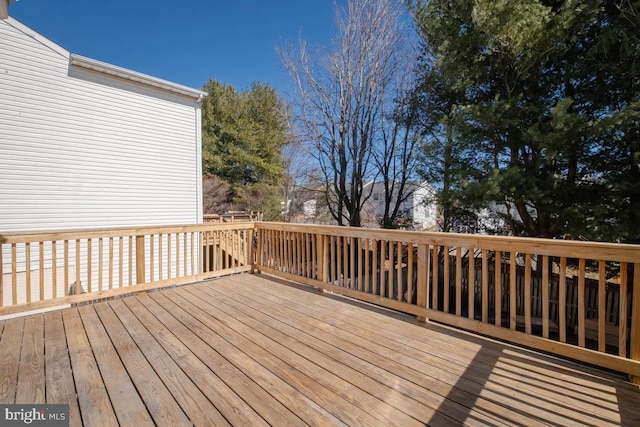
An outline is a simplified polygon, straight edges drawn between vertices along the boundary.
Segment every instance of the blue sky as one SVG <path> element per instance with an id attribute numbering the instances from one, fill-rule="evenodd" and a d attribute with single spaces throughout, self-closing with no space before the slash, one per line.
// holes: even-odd
<path id="1" fill-rule="evenodd" d="M 284 95 L 291 86 L 275 49 L 289 41 L 296 43 L 300 34 L 313 46 L 330 44 L 334 29 L 334 0 L 328 0 L 181 0 L 121 0 L 99 1 L 75 0 L 20 0 L 10 4 L 9 14 L 71 52 L 199 89 L 211 78 L 242 90 L 248 88 L 254 80 L 269 83 Z"/>

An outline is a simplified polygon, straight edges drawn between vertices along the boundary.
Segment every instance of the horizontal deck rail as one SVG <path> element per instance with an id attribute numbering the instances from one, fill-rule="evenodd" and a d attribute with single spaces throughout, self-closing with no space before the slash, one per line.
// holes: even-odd
<path id="1" fill-rule="evenodd" d="M 632 292 L 640 286 L 640 246 L 634 245 L 440 233 L 429 233 L 273 223 L 256 223 L 256 250 L 255 269 L 389 308 L 416 315 L 421 320 L 429 319 L 504 340 L 630 374 L 636 382 L 640 376 L 640 292 Z"/>
<path id="2" fill-rule="evenodd" d="M 0 315 L 85 301 L 182 283 L 251 270 L 253 223 L 229 223 L 152 227 L 118 228 L 0 233 Z"/>

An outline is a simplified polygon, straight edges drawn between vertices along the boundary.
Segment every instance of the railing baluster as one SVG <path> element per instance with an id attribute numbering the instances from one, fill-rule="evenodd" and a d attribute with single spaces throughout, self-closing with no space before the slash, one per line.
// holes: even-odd
<path id="1" fill-rule="evenodd" d="M 209 272 L 213 270 L 212 268 L 210 259 L 211 257 L 210 250 L 211 252 L 210 245 L 210 231 L 205 231 L 204 234 L 204 239 L 205 251 L 204 249 L 205 257 L 204 263 L 205 269 L 204 267 L 204 272 Z"/>
<path id="2" fill-rule="evenodd" d="M 299 239 L 299 233 L 294 231 L 291 235 L 291 241 L 293 257 L 292 258 L 292 273 L 298 275 L 300 274 L 300 266 L 301 268 L 300 262 Z"/>
<path id="3" fill-rule="evenodd" d="M 532 285 L 531 281 L 532 271 L 532 258 L 530 253 L 525 253 L 525 271 L 524 294 L 524 302 L 525 324 L 525 332 L 530 335 L 532 331 L 531 309 L 532 299 Z"/>
<path id="4" fill-rule="evenodd" d="M 11 243 L 11 253 L 12 275 L 12 304 L 15 305 L 17 304 L 17 247 L 16 243 Z"/>
<path id="5" fill-rule="evenodd" d="M 618 354 L 622 357 L 627 357 L 628 324 L 627 326 L 628 318 L 628 263 L 621 263 L 620 268 L 620 292 L 619 315 L 619 347 Z"/>
<path id="6" fill-rule="evenodd" d="M 292 235 L 293 257 L 293 273 L 299 275 L 300 275 L 301 262 L 300 261 L 300 247 L 299 245 L 300 241 L 299 237 L 300 237 L 299 233 L 295 232 Z"/>
<path id="7" fill-rule="evenodd" d="M 469 247 L 468 257 L 469 261 L 468 269 L 469 273 L 468 284 L 468 318 L 474 321 L 475 317 L 475 247 Z"/>
<path id="8" fill-rule="evenodd" d="M 322 237 L 322 258 L 323 262 L 322 269 L 322 282 L 327 284 L 330 280 L 329 271 L 330 256 L 329 255 L 329 245 L 328 238 L 325 234 Z"/>
<path id="9" fill-rule="evenodd" d="M 339 236 L 336 240 L 336 255 L 338 259 L 336 264 L 337 274 L 337 279 L 339 283 L 339 286 L 346 287 L 347 277 L 347 270 L 348 256 L 347 251 L 346 236 Z"/>
<path id="10" fill-rule="evenodd" d="M 145 235 L 136 235 L 136 284 L 142 284 L 146 282 L 146 270 L 145 243 Z"/>
<path id="11" fill-rule="evenodd" d="M 52 247 L 52 297 L 57 299 L 58 295 L 58 291 L 57 268 L 57 241 L 53 240 L 51 245 Z M 1 260 L 0 263 L 1 266 Z"/>
<path id="12" fill-rule="evenodd" d="M 549 257 L 545 255 L 542 258 L 542 306 L 543 338 L 549 338 L 549 273 Z"/>
<path id="13" fill-rule="evenodd" d="M 598 266 L 599 273 L 598 288 L 598 351 L 605 352 L 606 348 L 606 327 L 605 320 L 606 298 L 606 262 L 600 259 Z"/>
<path id="14" fill-rule="evenodd" d="M 278 231 L 279 241 L 278 251 L 277 255 L 279 267 L 282 271 L 288 271 L 289 260 L 288 251 L 288 242 L 286 232 L 282 231 Z"/>
<path id="15" fill-rule="evenodd" d="M 158 278 L 159 280 L 163 280 L 163 243 L 164 237 L 163 233 L 159 233 L 158 238 Z"/>
<path id="16" fill-rule="evenodd" d="M 356 289 L 356 286 L 355 286 L 357 278 L 356 277 L 356 261 L 355 254 L 356 238 L 352 237 L 348 237 L 349 245 L 349 255 L 350 277 L 350 289 Z"/>
<path id="17" fill-rule="evenodd" d="M 227 255 L 225 258 L 227 261 L 226 268 L 234 268 L 236 264 L 238 257 L 236 253 L 235 237 L 236 237 L 235 233 L 231 230 L 227 230 L 225 233 L 225 242 L 227 249 L 226 251 Z"/>
<path id="18" fill-rule="evenodd" d="M 585 259 L 580 257 L 579 261 L 578 282 L 578 345 L 581 347 L 585 347 L 585 322 L 586 318 L 585 307 Z"/>
<path id="19" fill-rule="evenodd" d="M 31 302 L 31 247 L 31 243 L 27 242 L 25 246 L 25 251 L 26 273 L 26 302 L 29 303 Z"/>
<path id="20" fill-rule="evenodd" d="M 75 278 L 75 295 L 80 295 L 81 291 L 81 240 L 76 238 L 75 249 L 76 249 L 75 254 L 76 277 Z"/>
<path id="21" fill-rule="evenodd" d="M 511 250 L 510 255 L 510 282 L 509 286 L 510 304 L 510 330 L 516 330 L 517 325 L 517 321 L 516 284 L 517 260 L 516 262 L 517 253 Z"/>
<path id="22" fill-rule="evenodd" d="M 119 236 L 119 252 L 118 267 L 119 271 L 118 282 L 119 288 L 123 288 L 124 274 L 124 240 L 123 236 Z"/>
<path id="23" fill-rule="evenodd" d="M 103 264 L 104 260 L 103 249 L 103 239 L 101 236 L 98 241 L 98 249 L 99 261 L 98 282 L 98 291 L 102 291 L 103 289 Z"/>
<path id="24" fill-rule="evenodd" d="M 425 244 L 418 244 L 418 258 L 417 262 L 418 266 L 417 277 L 417 306 L 426 308 L 429 292 L 428 288 L 429 262 L 429 247 Z M 427 322 L 427 317 L 418 315 L 416 320 L 423 322 Z"/>
<path id="25" fill-rule="evenodd" d="M 384 296 L 386 285 L 385 281 L 387 264 L 386 260 L 387 240 L 380 240 L 380 264 L 379 268 L 380 272 L 379 283 L 379 294 L 377 295 Z"/>
<path id="26" fill-rule="evenodd" d="M 566 277 L 567 257 L 560 257 L 559 284 L 559 326 L 560 330 L 559 337 L 560 341 L 564 343 L 566 342 L 566 332 L 567 328 L 566 319 L 566 307 L 567 303 L 566 296 L 567 292 L 566 283 Z"/>
<path id="27" fill-rule="evenodd" d="M 461 311 L 462 303 L 462 256 L 461 247 L 457 247 L 456 250 L 456 316 L 462 316 L 462 309 Z"/>
<path id="28" fill-rule="evenodd" d="M 114 256 L 113 237 L 109 237 L 109 262 L 108 267 L 109 265 L 108 282 L 108 288 L 109 290 L 113 289 L 113 283 L 114 277 L 113 279 L 114 260 Z"/>
<path id="29" fill-rule="evenodd" d="M 450 259 L 449 246 L 445 245 L 443 248 L 443 297 L 443 312 L 448 313 L 450 312 L 449 308 L 450 304 Z"/>
<path id="30" fill-rule="evenodd" d="M 305 277 L 310 278 L 312 277 L 312 271 L 313 261 L 311 250 L 311 233 L 305 233 Z"/>
<path id="31" fill-rule="evenodd" d="M 363 243 L 364 261 L 364 276 L 363 291 L 368 293 L 372 293 L 372 290 L 370 286 L 371 271 L 371 259 L 370 240 L 366 237 L 362 239 Z"/>
<path id="32" fill-rule="evenodd" d="M 221 235 L 221 231 L 211 231 L 211 255 L 212 259 L 210 267 L 212 271 L 217 271 L 224 268 L 223 261 L 222 246 Z"/>
<path id="33" fill-rule="evenodd" d="M 288 259 L 289 263 L 289 273 L 296 274 L 298 273 L 298 262 L 297 258 L 298 254 L 297 247 L 297 233 L 293 232 L 289 232 L 286 240 L 289 251 Z"/>
<path id="34" fill-rule="evenodd" d="M 372 255 L 371 262 L 372 263 L 371 270 L 371 276 L 372 280 L 371 287 L 371 291 L 374 295 L 378 295 L 378 285 L 377 278 L 379 266 L 378 259 L 378 253 L 377 249 L 379 240 L 375 239 L 371 240 Z"/>
<path id="35" fill-rule="evenodd" d="M 133 285 L 133 236 L 130 235 L 129 238 L 129 283 L 126 285 L 129 286 Z"/>
<path id="36" fill-rule="evenodd" d="M 494 322 L 496 326 L 501 326 L 502 320 L 502 263 L 501 258 L 502 252 L 498 250 L 495 253 L 494 275 L 495 287 L 495 309 L 494 307 L 495 315 L 495 322 Z"/>
<path id="37" fill-rule="evenodd" d="M 190 236 L 190 252 L 191 256 L 190 261 L 190 272 L 191 276 L 196 274 L 195 267 L 196 253 L 194 252 L 195 244 L 195 239 L 196 233 L 191 231 Z M 152 243 L 153 241 L 153 235 L 151 235 Z M 151 281 L 153 282 L 153 277 Z"/>
<path id="38" fill-rule="evenodd" d="M 640 361 L 640 291 L 639 293 L 640 285 L 640 263 L 634 263 L 633 289 L 632 298 L 632 309 L 631 334 L 630 338 L 631 342 L 630 349 L 630 358 L 636 361 Z M 640 384 L 640 376 L 632 375 L 630 380 L 635 384 Z"/>
<path id="39" fill-rule="evenodd" d="M 38 261 L 39 271 L 39 300 L 41 301 L 45 299 L 44 290 L 45 292 L 45 286 L 44 288 L 45 280 L 44 255 L 44 241 L 38 242 L 39 248 L 39 257 Z"/>
<path id="40" fill-rule="evenodd" d="M 183 235 L 183 276 L 186 276 L 185 277 L 189 275 L 188 270 L 188 237 L 187 232 L 184 232 Z"/>
<path id="41" fill-rule="evenodd" d="M 431 308 L 438 311 L 439 283 L 438 271 L 439 263 L 439 259 L 438 250 L 439 246 L 434 244 L 432 250 L 432 255 L 431 259 L 432 261 L 431 272 L 432 270 L 431 287 L 432 299 Z"/>
<path id="42" fill-rule="evenodd" d="M 489 285 L 488 256 L 488 252 L 485 248 L 482 251 L 482 285 L 481 292 L 482 312 L 481 314 L 482 318 L 482 322 L 487 323 L 489 318 Z"/>
<path id="43" fill-rule="evenodd" d="M 413 303 L 414 287 L 413 275 L 414 273 L 414 247 L 412 243 L 408 243 L 407 248 L 408 248 L 407 267 L 407 302 L 411 304 Z"/>
<path id="44" fill-rule="evenodd" d="M 309 244 L 311 247 L 311 262 L 309 267 L 311 268 L 311 272 L 309 273 L 309 277 L 318 280 L 322 279 L 318 276 L 319 270 L 318 245 L 318 241 L 317 237 L 315 233 L 309 233 Z"/>
<path id="45" fill-rule="evenodd" d="M 259 266 L 264 266 L 267 258 L 265 252 L 265 242 L 266 230 L 259 229 L 254 231 L 256 232 L 257 246 L 255 256 L 255 263 Z M 253 246 L 253 241 L 249 243 Z"/>
<path id="46" fill-rule="evenodd" d="M 150 281 L 153 282 L 155 281 L 155 234 L 150 234 L 150 253 L 149 257 L 150 271 Z"/>
<path id="47" fill-rule="evenodd" d="M 388 243 L 388 248 L 387 253 L 388 261 L 387 266 L 388 264 L 388 270 L 386 271 L 387 289 L 387 298 L 393 299 L 393 285 L 394 273 L 393 275 L 394 269 L 394 249 L 393 240 L 389 238 Z"/>
<path id="48" fill-rule="evenodd" d="M 176 274 L 176 278 L 180 277 L 180 233 L 175 233 L 175 242 L 176 246 L 175 251 L 175 256 Z"/>
<path id="49" fill-rule="evenodd" d="M 87 292 L 91 293 L 92 291 L 92 282 L 91 284 L 92 278 L 92 239 L 90 238 L 88 239 L 87 240 Z"/>
<path id="50" fill-rule="evenodd" d="M 40 301 L 44 300 L 44 289 L 45 291 L 44 284 L 45 280 L 44 257 L 44 241 L 38 242 L 39 250 L 38 256 L 39 278 L 39 299 Z"/>
<path id="51" fill-rule="evenodd" d="M 396 244 L 397 257 L 396 264 L 396 273 L 397 281 L 396 290 L 397 294 L 396 296 L 398 301 L 403 301 L 403 286 L 402 275 L 403 269 L 402 264 L 402 248 L 403 248 L 402 244 L 399 240 Z"/>
<path id="52" fill-rule="evenodd" d="M 68 240 L 64 240 L 64 296 L 67 296 L 68 294 L 70 284 L 69 281 L 69 244 Z"/>
<path id="53" fill-rule="evenodd" d="M 172 273 L 172 233 L 168 233 L 167 236 L 167 279 L 171 279 Z"/>

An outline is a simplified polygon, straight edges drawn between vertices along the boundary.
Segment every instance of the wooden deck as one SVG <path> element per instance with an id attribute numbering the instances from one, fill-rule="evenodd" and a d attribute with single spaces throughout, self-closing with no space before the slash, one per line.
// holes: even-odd
<path id="1" fill-rule="evenodd" d="M 71 425 L 104 426 L 185 425 L 368 425 L 372 426 L 473 425 L 640 425 L 640 390 L 616 375 L 433 324 L 418 324 L 412 318 L 258 275 L 241 274 L 186 286 L 101 302 L 49 313 L 0 321 L 0 403 L 70 403 Z"/>

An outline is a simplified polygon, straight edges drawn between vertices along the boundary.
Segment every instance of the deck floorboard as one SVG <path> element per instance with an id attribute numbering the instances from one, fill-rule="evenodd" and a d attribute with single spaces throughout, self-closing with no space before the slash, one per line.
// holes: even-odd
<path id="1" fill-rule="evenodd" d="M 471 425 L 640 425 L 640 389 L 616 374 L 435 324 L 416 322 L 414 318 L 266 276 L 241 274 L 198 283 L 84 305 L 59 311 L 0 321 L 0 403 L 61 403 L 70 404 L 70 425 L 160 425 L 233 426 L 364 425 L 370 426 Z"/>

